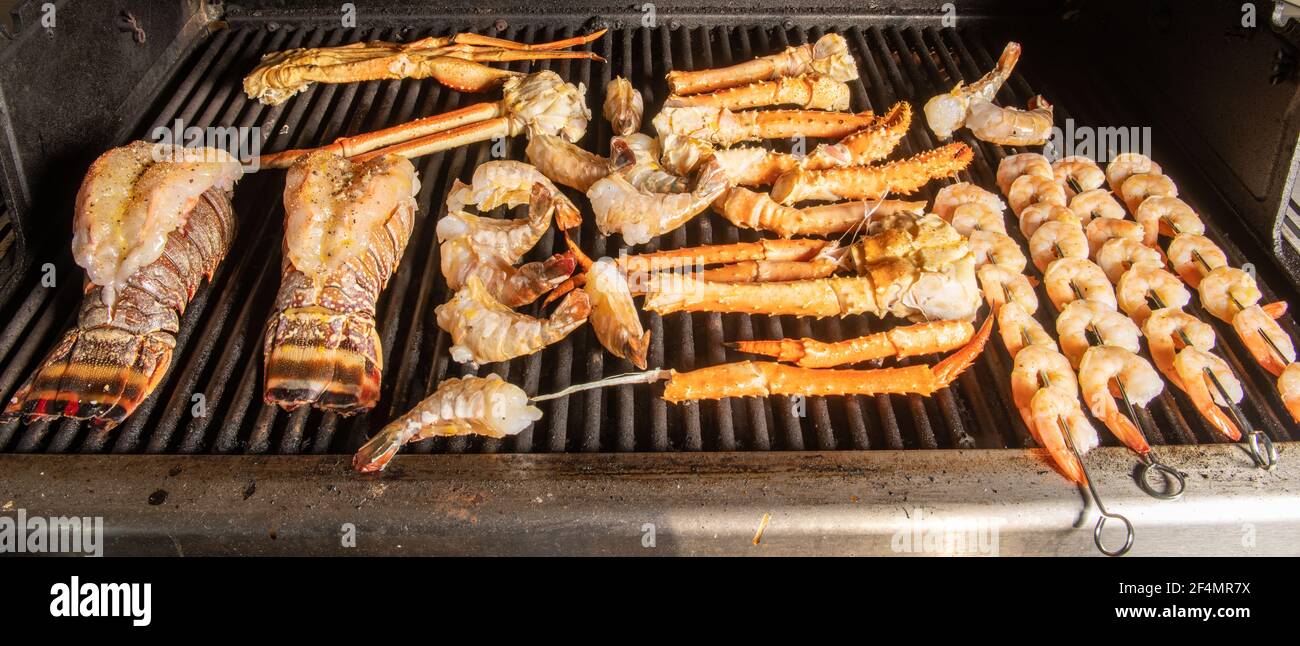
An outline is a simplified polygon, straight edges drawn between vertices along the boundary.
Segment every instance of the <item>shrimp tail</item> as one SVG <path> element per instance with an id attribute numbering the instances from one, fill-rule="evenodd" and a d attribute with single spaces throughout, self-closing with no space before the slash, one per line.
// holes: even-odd
<path id="1" fill-rule="evenodd" d="M 1288 311 L 1288 303 L 1285 301 L 1277 301 L 1275 302 L 1261 305 L 1261 307 L 1269 316 L 1275 320 L 1279 319 Z"/>
<path id="2" fill-rule="evenodd" d="M 353 467 L 356 471 L 366 473 L 379 471 L 383 470 L 406 442 L 410 439 L 411 433 L 404 427 L 394 424 L 383 428 L 356 452 L 353 459 Z"/>
<path id="3" fill-rule="evenodd" d="M 501 294 L 501 302 L 510 307 L 517 307 L 531 303 L 544 293 L 566 282 L 575 269 L 577 263 L 573 252 L 558 253 L 545 260 L 527 263 L 518 267 L 507 279 Z"/>
<path id="4" fill-rule="evenodd" d="M 1108 429 L 1122 442 L 1129 448 L 1140 456 L 1145 456 L 1151 451 L 1151 447 L 1139 428 L 1135 425 L 1133 421 L 1121 414 L 1118 408 L 1112 405 L 1104 417 L 1103 421 Z"/>

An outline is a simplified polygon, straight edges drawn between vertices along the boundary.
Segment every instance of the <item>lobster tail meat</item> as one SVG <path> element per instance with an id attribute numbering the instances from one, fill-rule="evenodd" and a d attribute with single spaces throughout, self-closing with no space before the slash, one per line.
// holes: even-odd
<path id="1" fill-rule="evenodd" d="M 239 163 L 221 150 L 183 149 L 138 142 L 107 152 L 92 165 L 78 195 L 73 244 L 74 258 L 87 269 L 88 279 L 76 326 L 70 329 L 6 406 L 5 415 L 38 418 L 65 417 L 88 420 L 105 429 L 118 425 L 151 393 L 169 369 L 183 312 L 203 280 L 211 275 L 227 252 L 236 232 L 236 221 L 227 192 L 242 172 Z"/>
<path id="2" fill-rule="evenodd" d="M 382 366 L 382 351 L 375 321 L 376 300 L 401 258 L 412 231 L 418 180 L 411 162 L 393 155 L 355 164 L 333 152 L 316 152 L 295 164 L 288 173 L 285 192 L 286 229 L 282 284 L 265 335 L 265 399 L 290 411 L 305 404 L 347 415 L 372 408 L 378 400 Z"/>

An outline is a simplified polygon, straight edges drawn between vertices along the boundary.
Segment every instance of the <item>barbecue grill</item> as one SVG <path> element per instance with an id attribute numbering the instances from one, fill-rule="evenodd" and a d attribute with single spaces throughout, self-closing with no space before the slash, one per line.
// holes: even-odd
<path id="1" fill-rule="evenodd" d="M 735 399 L 678 405 L 664 403 L 655 384 L 583 392 L 544 403 L 544 418 L 514 438 L 439 438 L 414 444 L 382 475 L 352 475 L 347 459 L 379 426 L 410 409 L 446 378 L 474 373 L 448 357 L 449 338 L 434 324 L 433 309 L 447 299 L 433 231 L 448 189 L 493 155 L 490 142 L 419 158 L 419 212 L 407 254 L 378 303 L 385 365 L 381 402 L 368 413 L 345 418 L 304 408 L 288 414 L 261 400 L 262 332 L 280 277 L 283 173 L 267 170 L 244 178 L 233 201 L 242 226 L 234 249 L 186 310 L 172 367 L 159 388 L 118 428 L 102 434 L 77 421 L 3 424 L 0 435 L 0 505 L 42 515 L 103 515 L 110 553 L 339 553 L 339 527 L 352 522 L 360 535 L 355 551 L 374 553 L 898 553 L 898 533 L 929 520 L 997 523 L 1001 553 L 1092 554 L 1092 506 L 1040 458 L 1009 396 L 1010 358 L 997 343 L 953 386 L 932 396 Z M 1149 128 L 1154 155 L 1199 210 L 1233 266 L 1253 264 L 1266 300 L 1293 300 L 1300 281 L 1300 206 L 1292 194 L 1297 117 L 1286 109 L 1296 97 L 1295 28 L 1270 26 L 1273 3 L 1257 3 L 1259 28 L 1244 28 L 1240 2 L 956 2 L 955 13 L 922 1 L 804 7 L 763 0 L 706 7 L 493 2 L 431 7 L 357 4 L 353 23 L 331 2 L 116 2 L 60 3 L 51 28 L 40 2 L 20 3 L 13 32 L 0 37 L 0 397 L 9 398 L 74 318 L 83 275 L 67 251 L 73 199 L 85 168 L 102 150 L 174 125 L 260 127 L 262 152 L 312 146 L 481 101 L 425 79 L 314 86 L 280 106 L 248 101 L 239 83 L 265 52 L 379 39 L 398 41 L 469 31 L 526 42 L 551 41 L 608 26 L 609 34 L 587 46 L 609 62 L 559 60 L 508 64 L 510 70 L 547 69 L 587 86 L 594 113 L 612 76 L 624 75 L 645 94 L 648 122 L 666 96 L 665 72 L 733 64 L 838 31 L 848 39 L 862 76 L 852 84 L 854 110 L 882 110 L 901 99 L 914 104 L 988 71 L 1007 40 L 1022 41 L 1026 55 L 998 99 L 1021 107 L 1036 93 L 1052 99 L 1060 127 Z M 1180 502 L 1153 501 L 1133 483 L 1134 456 L 1103 432 L 1105 446 L 1085 458 L 1107 505 L 1137 525 L 1136 553 L 1294 553 L 1300 533 L 1300 472 L 1290 451 L 1298 433 L 1272 383 L 1227 326 L 1197 312 L 1217 327 L 1220 352 L 1245 385 L 1244 417 L 1281 447 L 1281 464 L 1269 473 L 1255 468 L 1244 448 L 1219 440 L 1180 393 L 1168 389 L 1140 415 L 1165 461 L 1189 473 L 1187 492 Z M 830 341 L 885 329 L 878 320 L 646 313 L 651 366 L 690 369 L 744 358 L 724 345 L 732 340 L 808 336 Z M 602 350 L 588 326 L 538 354 L 484 368 L 538 395 L 635 369 Z M 758 239 L 712 213 L 631 252 Z M 1004 149 L 959 133 L 977 155 L 963 179 L 991 188 Z M 586 220 L 576 239 L 593 258 L 620 252 Z M 938 145 L 919 117 L 896 155 L 909 155 Z M 597 114 L 581 146 L 607 155 L 610 125 Z M 526 259 L 541 260 L 565 246 L 552 230 Z M 505 157 L 523 160 L 524 140 L 505 140 Z M 1289 314 L 1282 327 L 1300 339 Z"/>

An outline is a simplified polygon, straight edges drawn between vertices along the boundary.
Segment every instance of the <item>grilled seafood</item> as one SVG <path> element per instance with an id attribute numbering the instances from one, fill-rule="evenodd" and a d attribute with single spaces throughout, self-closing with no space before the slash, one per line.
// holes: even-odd
<path id="1" fill-rule="evenodd" d="M 1037 202 L 1027 206 L 1020 212 L 1020 230 L 1027 240 L 1046 222 L 1062 222 L 1074 228 L 1082 228 L 1083 222 L 1072 209 L 1048 202 Z"/>
<path id="2" fill-rule="evenodd" d="M 527 134 L 530 138 L 545 134 L 560 136 L 573 143 L 581 139 L 591 115 L 585 103 L 585 86 L 565 83 L 555 72 L 545 70 L 524 76 L 513 76 L 504 82 L 502 101 L 472 105 L 448 113 L 427 117 L 362 135 L 341 138 L 324 148 L 362 162 L 388 153 L 412 158 L 495 138 Z M 285 168 L 314 150 L 289 150 L 260 157 L 260 168 Z"/>
<path id="3" fill-rule="evenodd" d="M 813 43 L 788 48 L 779 54 L 761 57 L 729 67 L 692 71 L 670 71 L 666 77 L 670 94 L 681 96 L 711 92 L 759 81 L 813 74 L 823 75 L 837 81 L 846 82 L 858 79 L 857 65 L 848 49 L 847 41 L 840 34 L 828 33 Z"/>
<path id="4" fill-rule="evenodd" d="M 665 107 L 651 122 L 661 138 L 674 135 L 714 145 L 727 146 L 742 142 L 766 139 L 783 139 L 798 136 L 821 138 L 840 138 L 871 126 L 875 121 L 873 113 L 865 112 L 857 114 L 811 110 L 732 111 L 726 108 L 705 106 Z"/>
<path id="5" fill-rule="evenodd" d="M 1030 313 L 1038 310 L 1038 300 L 1033 286 L 1024 274 L 996 264 L 986 264 L 978 268 L 977 274 L 985 300 L 994 312 L 1009 301 L 1018 303 Z"/>
<path id="6" fill-rule="evenodd" d="M 991 230 L 977 230 L 970 233 L 969 242 L 977 268 L 990 263 L 1017 272 L 1023 272 L 1028 262 L 1017 243 L 1006 234 Z"/>
<path id="7" fill-rule="evenodd" d="M 1132 406 L 1143 407 L 1163 391 L 1164 385 L 1155 369 L 1146 361 L 1130 350 L 1107 345 L 1087 349 L 1079 363 L 1080 384 L 1085 402 L 1093 414 L 1127 446 L 1136 453 L 1145 456 L 1151 449 L 1143 434 L 1133 421 L 1121 414 L 1115 399 L 1122 396 Z"/>
<path id="8" fill-rule="evenodd" d="M 925 365 L 864 370 L 807 368 L 776 363 L 746 361 L 719 365 L 688 372 L 672 372 L 662 397 L 669 402 L 718 399 L 729 397 L 762 397 L 776 395 L 826 396 L 837 395 L 916 394 L 928 396 L 952 383 L 981 353 L 991 331 L 991 318 L 986 320 L 976 335 L 962 348 L 932 367 Z"/>
<path id="9" fill-rule="evenodd" d="M 1125 181 L 1133 175 L 1144 174 L 1162 174 L 1162 168 L 1148 157 L 1137 153 L 1120 153 L 1107 165 L 1106 172 L 1107 183 L 1114 193 L 1119 194 Z"/>
<path id="10" fill-rule="evenodd" d="M 530 138 L 525 151 L 528 161 L 546 177 L 558 184 L 586 192 L 592 184 L 610 174 L 612 169 L 610 160 L 590 152 L 558 136 L 541 134 Z"/>
<path id="11" fill-rule="evenodd" d="M 973 159 L 973 151 L 964 143 L 953 143 L 906 159 L 873 166 L 854 166 L 821 170 L 795 169 L 780 176 L 772 187 L 771 198 L 783 204 L 790 205 L 803 201 L 837 201 L 845 199 L 880 199 L 889 193 L 907 195 L 915 192 L 933 179 L 951 176 L 965 169 Z"/>
<path id="12" fill-rule="evenodd" d="M 581 215 L 576 206 L 553 185 L 537 168 L 522 162 L 506 160 L 485 162 L 476 168 L 469 184 L 456 180 L 448 193 L 446 204 L 448 213 L 462 212 L 466 205 L 473 205 L 479 210 L 485 212 L 504 205 L 512 208 L 532 201 L 535 187 L 540 185 L 548 198 L 548 206 L 554 208 L 556 224 L 567 231 L 580 225 Z"/>
<path id="13" fill-rule="evenodd" d="M 1057 351 L 1057 344 L 1038 320 L 1019 303 L 1013 300 L 1000 307 L 997 312 L 997 321 L 1000 335 L 1009 355 L 1014 358 L 1025 348 L 1031 346 L 1046 346 Z"/>
<path id="14" fill-rule="evenodd" d="M 686 178 L 675 175 L 665 170 L 660 164 L 661 152 L 659 142 L 650 136 L 639 133 L 615 138 L 611 142 L 611 167 L 633 186 L 643 191 L 654 193 L 679 193 L 688 191 L 689 182 Z"/>
<path id="15" fill-rule="evenodd" d="M 662 150 L 660 161 L 662 165 L 668 172 L 680 176 L 686 176 L 692 173 L 705 161 L 709 159 L 716 159 L 716 151 L 714 146 L 706 141 L 690 137 L 673 134 L 660 134 L 658 138 Z"/>
<path id="16" fill-rule="evenodd" d="M 1078 394 L 1078 383 L 1073 367 L 1066 357 L 1047 344 L 1032 344 L 1023 347 L 1015 354 L 1010 378 L 1013 398 L 1027 426 L 1032 427 L 1032 416 L 1029 411 L 1031 400 L 1041 387 L 1048 384 L 1072 396 Z"/>
<path id="17" fill-rule="evenodd" d="M 1013 182 L 1020 177 L 1026 175 L 1036 176 L 1051 180 L 1055 178 L 1053 167 L 1046 157 L 1038 153 L 1022 153 L 1005 157 L 999 164 L 996 175 L 996 182 L 999 189 L 1002 193 L 1007 194 Z"/>
<path id="18" fill-rule="evenodd" d="M 958 233 L 968 236 L 977 231 L 989 231 L 1006 235 L 1005 219 L 1001 213 L 992 210 L 984 204 L 976 203 L 959 205 L 953 212 L 950 222 Z"/>
<path id="19" fill-rule="evenodd" d="M 1211 326 L 1178 308 L 1169 307 L 1154 310 L 1143 325 L 1143 332 L 1148 341 L 1148 346 L 1156 366 L 1170 381 L 1181 389 L 1181 381 L 1174 366 L 1174 360 L 1179 349 L 1187 344 L 1208 353 L 1216 344 L 1216 335 Z"/>
<path id="20" fill-rule="evenodd" d="M 886 113 L 874 120 L 871 125 L 845 137 L 835 144 L 822 144 L 804 157 L 752 147 L 733 148 L 713 152 L 713 156 L 724 168 L 731 184 L 743 186 L 771 185 L 784 173 L 797 169 L 816 170 L 868 164 L 886 158 L 898 145 L 911 123 L 911 106 L 906 102 L 898 102 Z M 704 155 L 694 153 L 686 157 L 693 159 Z"/>
<path id="21" fill-rule="evenodd" d="M 1079 368 L 1081 359 L 1090 347 L 1102 345 L 1120 348 L 1136 353 L 1140 351 L 1140 330 L 1134 322 L 1105 304 L 1094 301 L 1076 300 L 1061 309 L 1056 322 L 1056 327 L 1062 352 L 1070 361 L 1071 365 Z"/>
<path id="22" fill-rule="evenodd" d="M 169 368 L 182 313 L 203 279 L 211 276 L 227 252 L 235 235 L 236 221 L 228 194 L 242 174 L 240 163 L 222 150 L 172 147 L 140 141 L 107 151 L 91 165 L 78 193 L 73 222 L 73 257 L 88 273 L 76 326 L 67 332 L 5 406 L 4 416 L 85 418 L 104 430 L 120 424 L 152 392 Z"/>
<path id="23" fill-rule="evenodd" d="M 584 289 L 591 303 L 590 319 L 597 338 L 605 348 L 613 354 L 630 362 L 641 369 L 645 369 L 647 364 L 646 358 L 651 334 L 643 329 L 626 278 L 612 260 L 600 259 L 587 268 L 587 278 Z"/>
<path id="24" fill-rule="evenodd" d="M 451 336 L 453 344 L 450 349 L 451 356 L 456 362 L 481 364 L 503 361 L 533 353 L 563 338 L 586 321 L 592 308 L 586 292 L 580 291 L 570 292 L 560 303 L 550 318 L 544 320 L 518 313 L 495 300 L 477 277 L 470 277 L 468 283 L 447 302 L 437 307 L 435 312 L 438 325 Z"/>
<path id="25" fill-rule="evenodd" d="M 1258 305 L 1251 305 L 1240 310 L 1233 316 L 1232 323 L 1234 329 L 1258 363 L 1275 376 L 1280 376 L 1287 365 L 1295 362 L 1296 358 L 1295 348 L 1291 339 L 1276 321 Z"/>
<path id="26" fill-rule="evenodd" d="M 477 216 L 458 210 L 451 210 L 437 224 L 436 233 L 439 244 L 440 266 L 449 288 L 454 291 L 463 287 L 472 276 L 480 279 L 495 299 L 508 307 L 517 307 L 530 303 L 565 280 L 575 268 L 575 260 L 570 254 L 558 254 L 544 261 L 527 263 L 518 267 L 514 265 L 536 245 L 549 226 L 557 201 L 565 199 L 540 182 L 533 185 L 528 216 L 513 220 Z"/>
<path id="27" fill-rule="evenodd" d="M 1085 233 L 1079 228 L 1071 223 L 1059 221 L 1042 223 L 1029 239 L 1030 255 L 1036 267 L 1041 271 L 1045 271 L 1050 264 L 1058 259 L 1069 258 L 1088 259 L 1090 250 Z"/>
<path id="28" fill-rule="evenodd" d="M 504 381 L 499 375 L 490 374 L 485 377 L 470 376 L 449 379 L 440 383 L 435 392 L 402 416 L 386 425 L 357 452 L 353 459 L 353 468 L 363 473 L 383 470 L 404 444 L 429 438 L 476 434 L 496 438 L 517 434 L 542 417 L 542 411 L 531 405 L 525 392 L 517 386 Z"/>
<path id="29" fill-rule="evenodd" d="M 1021 46 L 1015 42 L 1010 42 L 1004 49 L 995 68 L 975 82 L 968 85 L 959 82 L 950 92 L 932 97 L 925 105 L 924 112 L 929 127 L 940 140 L 947 140 L 954 132 L 967 125 L 972 103 L 977 100 L 992 101 L 1015 67 L 1021 52 Z"/>
<path id="30" fill-rule="evenodd" d="M 618 76 L 611 80 L 606 89 L 606 96 L 603 106 L 603 114 L 610 123 L 615 134 L 625 136 L 635 133 L 640 129 L 644 108 L 644 101 L 640 92 L 633 87 L 630 81 L 622 76 Z"/>
<path id="31" fill-rule="evenodd" d="M 1231 323 L 1236 313 L 1240 310 L 1257 304 L 1262 296 L 1255 279 L 1248 273 L 1240 269 L 1229 267 L 1220 267 L 1204 275 L 1197 288 L 1202 306 L 1212 315 L 1227 323 Z"/>
<path id="32" fill-rule="evenodd" d="M 419 182 L 412 163 L 395 155 L 355 164 L 333 152 L 321 151 L 308 156 L 291 167 L 286 179 L 284 256 L 281 285 L 264 339 L 265 400 L 290 411 L 305 404 L 349 415 L 372 408 L 378 400 L 383 360 L 375 318 L 376 301 L 401 258 L 412 231 Z"/>
<path id="33" fill-rule="evenodd" d="M 674 230 L 702 212 L 727 189 L 725 174 L 716 163 L 708 163 L 701 170 L 692 193 L 652 193 L 638 189 L 617 173 L 595 182 L 587 192 L 599 231 L 607 235 L 620 233 L 627 245 L 644 244 L 654 237 Z"/>
<path id="34" fill-rule="evenodd" d="M 1279 379 L 1277 386 L 1285 405 L 1295 421 L 1300 422 L 1300 364 L 1293 363 L 1288 365 Z"/>
<path id="35" fill-rule="evenodd" d="M 853 201 L 802 208 L 784 206 L 772 200 L 769 195 L 737 187 L 728 190 L 720 199 L 721 208 L 714 202 L 714 209 L 738 227 L 773 232 L 786 238 L 798 235 L 829 235 L 847 232 L 864 223 L 868 217 L 884 218 L 906 213 L 919 216 L 925 212 L 926 202 L 919 201 L 879 200 Z"/>
<path id="36" fill-rule="evenodd" d="M 1095 302 L 1113 310 L 1117 304 L 1115 291 L 1102 269 L 1087 258 L 1066 256 L 1053 261 L 1044 269 L 1044 284 L 1049 297 L 1059 311 L 1068 304 L 1080 300 Z"/>
<path id="37" fill-rule="evenodd" d="M 1051 179 L 1036 175 L 1023 175 L 1013 180 L 1006 194 L 1013 213 L 1019 217 L 1024 209 L 1032 204 L 1045 202 L 1062 206 L 1067 206 L 1065 190 Z"/>
<path id="38" fill-rule="evenodd" d="M 1055 181 L 1063 187 L 1066 191 L 1067 198 L 1072 199 L 1079 194 L 1098 189 L 1104 185 L 1106 180 L 1105 172 L 1090 158 L 1083 156 L 1069 156 L 1052 163 L 1052 168 Z"/>
<path id="39" fill-rule="evenodd" d="M 1160 233 L 1171 238 L 1181 234 L 1203 235 L 1205 231 L 1204 225 L 1193 209 L 1182 200 L 1176 197 L 1156 195 L 1141 201 L 1134 212 L 1134 219 L 1143 226 L 1145 233 L 1143 243 L 1155 247 Z"/>
<path id="40" fill-rule="evenodd" d="M 1053 120 L 1053 107 L 1043 96 L 1036 96 L 1029 101 L 1028 110 L 998 106 L 988 101 L 974 99 L 971 103 L 966 125 L 977 138 L 992 143 L 1008 146 L 1035 146 L 1045 144 L 1051 135 Z"/>
<path id="41" fill-rule="evenodd" d="M 1064 475 L 1075 483 L 1084 483 L 1086 478 L 1076 453 L 1081 456 L 1100 443 L 1095 429 L 1083 413 L 1077 396 L 1052 385 L 1040 388 L 1031 401 L 1030 409 L 1034 423 L 1030 429 L 1037 442 L 1047 450 Z M 1073 452 L 1067 442 L 1073 443 Z"/>
<path id="42" fill-rule="evenodd" d="M 1136 213 L 1139 206 L 1147 199 L 1154 196 L 1177 197 L 1178 189 L 1172 180 L 1165 175 L 1149 173 L 1134 174 L 1126 179 L 1120 189 L 1119 195 L 1130 213 Z"/>
<path id="43" fill-rule="evenodd" d="M 607 31 L 603 29 L 588 35 L 543 44 L 526 44 L 467 33 L 444 37 L 430 37 L 404 44 L 379 41 L 361 42 L 339 47 L 295 49 L 265 54 L 255 69 L 244 79 L 244 89 L 248 97 L 269 105 L 280 104 L 315 83 L 346 83 L 358 81 L 431 78 L 460 92 L 485 92 L 512 78 L 516 78 L 521 73 L 491 68 L 481 63 L 552 59 L 577 59 L 604 60 L 593 53 L 556 51 L 589 43 L 601 37 Z"/>
<path id="44" fill-rule="evenodd" d="M 1163 269 L 1162 265 L 1154 263 L 1139 263 L 1134 265 L 1121 276 L 1116 286 L 1116 295 L 1119 308 L 1127 314 L 1139 325 L 1143 325 L 1152 310 L 1152 302 L 1157 303 L 1159 307 L 1183 308 L 1190 302 L 1191 295 L 1176 276 Z"/>
<path id="45" fill-rule="evenodd" d="M 850 105 L 850 90 L 845 82 L 819 74 L 806 74 L 798 76 L 788 76 L 715 91 L 705 94 L 696 94 L 684 96 L 672 95 L 665 100 L 664 107 L 710 106 L 734 110 L 781 105 L 795 105 L 804 109 L 838 111 L 848 110 Z"/>
<path id="46" fill-rule="evenodd" d="M 1167 250 L 1169 261 L 1177 274 L 1193 289 L 1197 289 L 1204 275 L 1216 269 L 1229 266 L 1226 253 L 1219 247 L 1203 235 L 1185 233 L 1177 236 L 1169 243 Z"/>
<path id="47" fill-rule="evenodd" d="M 789 363 L 805 368 L 827 368 L 890 357 L 902 358 L 955 350 L 968 343 L 975 333 L 974 327 L 967 321 L 933 321 L 895 328 L 882 332 L 838 342 L 829 343 L 809 338 L 795 339 L 740 341 L 731 345 L 739 351 L 773 357 L 778 361 Z"/>
<path id="48" fill-rule="evenodd" d="M 1128 239 L 1139 243 L 1143 240 L 1144 234 L 1143 227 L 1135 221 L 1107 218 L 1096 218 L 1089 222 L 1085 228 L 1085 232 L 1089 245 L 1091 256 L 1095 256 L 1104 244 L 1115 239 Z"/>
<path id="49" fill-rule="evenodd" d="M 1100 188 L 1078 193 L 1069 202 L 1069 209 L 1079 217 L 1084 225 L 1088 224 L 1095 218 L 1124 219 L 1126 214 L 1124 206 L 1119 203 L 1110 192 L 1105 189 Z"/>
<path id="50" fill-rule="evenodd" d="M 1197 408 L 1216 429 L 1234 442 L 1241 439 L 1240 428 L 1218 407 L 1240 402 L 1244 395 L 1242 385 L 1232 373 L 1226 362 L 1218 357 L 1194 347 L 1189 346 L 1179 350 L 1174 360 L 1174 367 L 1179 377 L 1181 386 Z M 1224 401 L 1219 385 L 1230 399 Z M 1219 383 L 1213 386 L 1208 381 L 1212 378 Z"/>
<path id="51" fill-rule="evenodd" d="M 946 186 L 939 190 L 934 200 L 933 212 L 951 223 L 956 208 L 966 204 L 979 204 L 1000 216 L 1006 210 L 1006 204 L 996 195 L 976 185 L 966 182 L 961 182 Z"/>
<path id="52" fill-rule="evenodd" d="M 1122 275 L 1131 267 L 1139 263 L 1148 263 L 1163 264 L 1163 259 L 1159 251 L 1132 239 L 1119 237 L 1111 239 L 1101 245 L 1094 255 L 1097 264 L 1102 268 L 1110 282 L 1117 283 Z"/>

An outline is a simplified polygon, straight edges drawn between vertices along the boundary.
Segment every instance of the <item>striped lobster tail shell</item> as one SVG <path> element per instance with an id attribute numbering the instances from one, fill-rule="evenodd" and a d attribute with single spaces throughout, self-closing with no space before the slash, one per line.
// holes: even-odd
<path id="1" fill-rule="evenodd" d="M 280 292 L 264 338 L 265 400 L 291 411 L 305 404 L 349 416 L 375 407 L 380 395 L 382 350 L 375 319 L 376 301 L 401 258 L 412 233 L 414 206 L 405 204 L 395 209 L 380 233 L 372 237 L 369 248 L 334 271 L 312 276 L 296 269 L 286 255 Z"/>
<path id="2" fill-rule="evenodd" d="M 227 193 L 211 188 L 203 193 L 182 227 L 170 233 L 160 258 L 132 274 L 111 309 L 103 303 L 100 286 L 88 282 L 76 327 L 68 331 L 4 409 L 5 417 L 20 415 L 36 419 L 63 417 L 86 419 L 107 431 L 124 420 L 153 390 L 169 369 L 182 313 L 202 281 L 211 276 L 230 248 L 238 225 Z"/>

